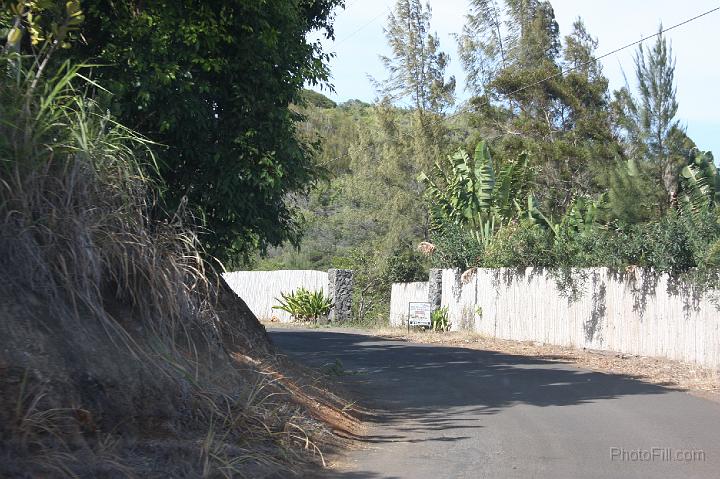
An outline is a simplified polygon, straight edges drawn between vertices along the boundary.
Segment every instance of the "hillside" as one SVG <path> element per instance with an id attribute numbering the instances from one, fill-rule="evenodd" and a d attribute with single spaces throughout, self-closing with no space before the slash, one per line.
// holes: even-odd
<path id="1" fill-rule="evenodd" d="M 181 207 L 168 211 L 164 196 L 167 185 L 152 172 L 157 166 L 155 153 L 161 146 L 118 122 L 91 92 L 103 88 L 88 77 L 88 67 L 57 60 L 57 47 L 83 21 L 78 1 L 60 7 L 62 28 L 47 26 L 45 47 L 22 56 L 12 51 L 13 41 L 21 42 L 23 35 L 8 34 L 0 59 L 9 74 L 2 77 L 0 140 L 0 477 L 292 477 L 322 466 L 326 454 L 339 444 L 335 431 L 351 434 L 357 422 L 343 410 L 348 403 L 327 390 L 332 384 L 320 373 L 292 364 L 278 356 L 267 334 L 244 302 L 233 293 L 220 276 L 223 267 L 210 255 L 199 233 L 199 220 Z M 37 30 L 59 10 L 47 5 L 47 17 L 30 15 L 27 10 L 2 10 L 2 21 L 9 11 Z"/>

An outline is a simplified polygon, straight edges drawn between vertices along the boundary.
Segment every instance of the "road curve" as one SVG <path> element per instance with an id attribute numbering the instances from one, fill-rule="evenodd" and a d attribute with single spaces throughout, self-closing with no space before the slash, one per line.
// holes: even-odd
<path id="1" fill-rule="evenodd" d="M 363 449 L 351 452 L 343 469 L 331 472 L 327 477 L 350 479 L 371 478 L 572 478 L 720 478 L 720 404 L 682 392 L 643 383 L 628 377 L 584 370 L 562 363 L 535 358 L 468 349 L 390 341 L 347 330 L 310 330 L 276 329 L 269 332 L 280 349 L 317 367 L 340 361 L 344 369 L 355 373 L 343 377 L 363 405 L 379 411 Z"/>

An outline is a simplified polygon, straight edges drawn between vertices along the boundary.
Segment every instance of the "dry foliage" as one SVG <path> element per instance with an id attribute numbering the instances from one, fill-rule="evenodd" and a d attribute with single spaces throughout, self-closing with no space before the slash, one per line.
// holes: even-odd
<path id="1" fill-rule="evenodd" d="M 15 77 L 4 77 L 0 97 L 0 295 L 0 440 L 0 476 L 139 477 L 264 477 L 300 474 L 307 465 L 324 463 L 321 447 L 331 445 L 333 418 L 340 414 L 349 428 L 353 421 L 341 413 L 343 401 L 318 388 L 312 389 L 318 380 L 309 372 L 295 368 L 291 376 L 279 373 L 287 368 L 275 355 L 266 333 L 244 303 L 236 297 L 211 266 L 206 263 L 190 220 L 181 210 L 169 218 L 158 212 L 157 196 L 162 187 L 144 174 L 152 168 L 151 143 L 118 124 L 87 98 L 86 90 L 98 87 L 78 76 L 78 69 L 65 63 L 48 80 L 38 68 L 49 63 L 15 56 L 7 64 L 17 69 Z"/>

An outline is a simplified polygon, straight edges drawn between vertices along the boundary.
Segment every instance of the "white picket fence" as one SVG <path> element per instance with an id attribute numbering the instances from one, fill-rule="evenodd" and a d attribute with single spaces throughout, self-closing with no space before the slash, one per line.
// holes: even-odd
<path id="1" fill-rule="evenodd" d="M 462 275 L 459 270 L 442 270 L 442 306 L 447 307 L 452 329 L 474 331 L 491 337 L 521 341 L 535 341 L 549 344 L 674 359 L 720 369 L 720 291 L 694 292 L 686 286 L 679 285 L 666 274 L 657 275 L 648 270 L 638 269 L 620 274 L 604 268 L 575 269 L 571 273 L 558 271 L 528 268 L 524 269 L 478 269 Z M 409 301 L 428 301 L 428 282 L 392 284 L 390 323 L 395 326 L 405 324 Z"/>
<path id="2" fill-rule="evenodd" d="M 291 317 L 288 313 L 272 308 L 280 303 L 275 299 L 280 297 L 281 293 L 288 293 L 302 287 L 312 291 L 323 291 L 326 295 L 328 291 L 328 273 L 323 271 L 303 270 L 282 270 L 280 271 L 244 271 L 230 272 L 223 274 L 224 279 L 237 295 L 242 298 L 257 317 L 261 320 L 269 320 L 274 317 L 283 322 L 289 322 Z"/>
<path id="3" fill-rule="evenodd" d="M 675 284 L 668 275 L 659 275 L 640 269 L 622 274 L 613 273 L 606 268 L 577 269 L 568 277 L 557 271 L 527 268 L 522 270 L 510 269 L 479 269 L 462 280 L 458 270 L 443 270 L 442 305 L 447 306 L 453 329 L 469 329 L 492 337 L 522 341 L 535 341 L 556 345 L 614 351 L 645 356 L 661 357 L 695 363 L 712 368 L 720 368 L 720 310 L 717 291 L 695 293 Z"/>

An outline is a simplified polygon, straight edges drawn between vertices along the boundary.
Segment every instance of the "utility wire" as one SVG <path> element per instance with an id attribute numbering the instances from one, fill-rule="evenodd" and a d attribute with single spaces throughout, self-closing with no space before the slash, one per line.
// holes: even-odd
<path id="1" fill-rule="evenodd" d="M 719 10 L 720 10 L 720 6 L 719 6 L 686 20 L 664 29 L 654 34 L 623 46 L 574 67 L 564 70 L 531 84 L 522 87 L 506 95 L 508 97 L 525 90 L 541 84 L 552 79 L 596 62 L 602 59 L 615 54 L 621 51 L 639 44 L 647 40 L 651 39 L 671 30 L 687 24 Z"/>
<path id="2" fill-rule="evenodd" d="M 354 36 L 368 26 L 373 23 L 381 17 L 386 14 L 386 11 L 383 11 L 377 15 L 357 29 L 342 39 L 336 42 L 334 46 L 339 46 Z M 386 5 L 387 12 L 391 12 L 390 8 Z"/>
<path id="3" fill-rule="evenodd" d="M 629 48 L 635 46 L 672 30 L 680 27 L 720 10 L 719 6 L 664 29 L 649 36 L 640 39 L 615 49 L 581 64 L 561 71 L 536 82 L 526 85 L 511 92 L 505 96 L 511 96 L 533 87 L 537 86 L 557 77 L 561 76 L 578 69 L 591 64 Z M 378 19 L 387 12 L 383 11 L 344 38 L 335 43 L 336 46 L 345 42 Z M 457 111 L 456 113 L 449 115 L 449 118 L 459 115 L 462 111 Z M 391 13 L 390 7 L 386 5 L 387 11 Z"/>

